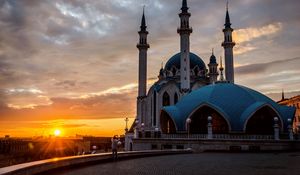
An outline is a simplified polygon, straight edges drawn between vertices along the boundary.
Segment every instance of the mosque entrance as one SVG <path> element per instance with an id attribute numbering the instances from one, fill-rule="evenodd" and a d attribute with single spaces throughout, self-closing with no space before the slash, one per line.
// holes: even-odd
<path id="1" fill-rule="evenodd" d="M 274 127 L 273 129 L 274 123 L 274 117 L 278 117 L 277 113 L 270 107 L 268 106 L 266 106 L 256 111 L 250 118 L 247 123 L 246 128 L 246 133 L 248 134 L 267 135 L 272 135 L 274 132 Z M 280 128 L 281 128 L 281 122 L 279 119 L 278 123 Z"/>
<path id="2" fill-rule="evenodd" d="M 229 128 L 228 124 L 222 115 L 220 115 L 217 111 L 212 108 L 208 106 L 202 106 L 194 112 L 190 118 L 191 118 L 190 129 L 190 133 L 195 134 L 207 134 L 207 126 L 208 122 L 207 118 L 208 116 L 212 116 L 212 125 L 213 133 L 216 134 L 226 134 L 229 132 Z"/>

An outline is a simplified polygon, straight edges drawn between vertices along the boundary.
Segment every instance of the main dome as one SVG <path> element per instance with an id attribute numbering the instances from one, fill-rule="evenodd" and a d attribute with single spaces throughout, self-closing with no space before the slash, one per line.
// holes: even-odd
<path id="1" fill-rule="evenodd" d="M 200 70 L 205 70 L 206 68 L 205 64 L 201 58 L 195 54 L 190 52 L 190 68 L 192 69 L 196 66 L 198 66 Z M 181 57 L 181 53 L 178 53 L 176 54 L 169 59 L 165 66 L 166 71 L 167 70 L 171 70 L 174 65 L 177 69 L 180 69 L 180 63 Z"/>
<path id="2" fill-rule="evenodd" d="M 214 109 L 222 115 L 230 124 L 232 131 L 243 131 L 245 123 L 249 118 L 255 112 L 266 105 L 275 111 L 286 129 L 288 121 L 287 123 L 288 118 L 293 119 L 295 111 L 295 109 L 291 107 L 283 106 L 279 105 L 271 99 L 260 93 L 246 87 L 230 83 L 219 83 L 217 84 L 209 85 L 198 89 L 193 91 L 189 94 L 185 96 L 174 106 L 168 106 L 163 108 L 163 111 L 167 112 L 169 116 L 173 119 L 176 125 L 179 130 L 184 130 L 185 124 L 186 119 L 193 114 L 195 110 L 204 105 L 210 107 Z"/>

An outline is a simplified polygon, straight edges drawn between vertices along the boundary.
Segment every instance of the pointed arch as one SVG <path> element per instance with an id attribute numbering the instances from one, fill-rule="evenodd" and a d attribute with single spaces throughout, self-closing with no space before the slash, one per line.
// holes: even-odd
<path id="1" fill-rule="evenodd" d="M 208 124 L 207 117 L 212 115 L 213 133 L 221 134 L 224 134 L 229 133 L 231 127 L 229 122 L 218 110 L 211 106 L 206 104 L 204 104 L 200 106 L 195 110 L 192 113 L 189 117 L 191 119 L 190 128 L 190 132 L 193 133 L 199 133 L 203 134 L 207 133 L 207 122 Z"/>
<path id="2" fill-rule="evenodd" d="M 160 125 L 162 133 L 169 134 L 176 133 L 176 126 L 174 121 L 166 111 L 162 110 L 161 112 L 160 119 Z"/>
<path id="3" fill-rule="evenodd" d="M 274 133 L 274 127 L 273 129 L 274 123 L 274 117 L 278 117 L 279 119 L 278 123 L 281 129 L 283 125 L 282 120 L 280 116 L 276 110 L 274 110 L 274 108 L 267 104 L 264 105 L 258 108 L 249 116 L 244 125 L 244 131 L 249 134 L 250 134 L 270 135 Z"/>

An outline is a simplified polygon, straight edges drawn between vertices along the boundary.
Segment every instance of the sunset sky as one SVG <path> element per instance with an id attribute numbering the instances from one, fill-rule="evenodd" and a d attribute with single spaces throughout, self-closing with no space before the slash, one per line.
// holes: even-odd
<path id="1" fill-rule="evenodd" d="M 156 79 L 162 62 L 164 63 L 173 55 L 179 51 L 179 36 L 176 31 L 179 24 L 178 15 L 182 0 L 5 0 L 0 0 L 0 138 L 7 134 L 18 137 L 46 135 L 53 134 L 54 130 L 58 128 L 62 130 L 62 135 L 69 136 L 77 134 L 103 136 L 109 136 L 123 133 L 125 126 L 124 118 L 129 117 L 131 123 L 135 115 L 137 88 L 138 51 L 136 46 L 142 11 L 144 4 L 149 34 L 148 38 L 150 46 L 148 53 L 148 84 L 151 85 Z M 234 39 L 238 45 L 234 48 L 235 76 L 236 83 L 252 88 L 261 92 L 276 100 L 280 99 L 282 88 L 286 93 L 287 98 L 300 93 L 300 12 L 300 0 L 229 0 L 229 11 L 234 32 Z M 190 25 L 194 28 L 191 37 L 191 51 L 200 56 L 207 65 L 213 47 L 217 57 L 223 56 L 223 50 L 221 44 L 223 37 L 222 29 L 224 24 L 226 0 L 188 0 L 191 14 Z"/>

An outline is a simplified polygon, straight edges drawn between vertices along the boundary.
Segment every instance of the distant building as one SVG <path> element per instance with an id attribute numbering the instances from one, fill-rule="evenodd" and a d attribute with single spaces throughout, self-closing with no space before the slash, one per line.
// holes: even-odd
<path id="1" fill-rule="evenodd" d="M 130 130 L 126 133 L 125 140 L 125 150 L 159 149 L 182 148 L 192 147 L 196 149 L 205 149 L 205 147 L 199 143 L 199 140 L 212 140 L 225 139 L 238 140 L 261 139 L 278 140 L 282 137 L 286 137 L 289 132 L 289 139 L 293 139 L 293 134 L 291 131 L 291 126 L 294 119 L 295 108 L 280 105 L 264 95 L 252 89 L 239 85 L 234 84 L 234 76 L 233 47 L 236 45 L 232 38 L 232 32 L 231 23 L 227 7 L 224 27 L 223 31 L 224 35 L 224 39 L 221 45 L 224 49 L 225 63 L 225 78 L 223 74 L 223 67 L 221 58 L 219 65 L 213 51 L 207 69 L 203 59 L 190 51 L 190 37 L 192 30 L 189 20 L 191 15 L 188 11 L 187 1 L 183 0 L 180 15 L 180 27 L 176 30 L 180 36 L 180 51 L 171 57 L 167 62 L 165 66 L 160 69 L 158 76 L 158 81 L 153 84 L 147 92 L 147 51 L 150 46 L 147 41 L 147 37 L 148 33 L 146 23 L 145 14 L 143 13 L 139 34 L 140 38 L 137 47 L 139 51 L 139 72 L 137 106 L 137 116 Z M 220 142 L 220 146 L 213 148 L 213 146 L 206 146 L 206 148 L 219 149 L 229 149 L 229 146 L 224 146 L 224 142 Z M 250 149 L 252 143 L 248 142 L 243 149 Z M 194 144 L 190 144 L 190 138 L 194 138 Z M 260 148 L 260 144 L 255 145 Z"/>
<path id="2" fill-rule="evenodd" d="M 282 99 L 276 103 L 288 106 L 297 108 L 296 109 L 295 116 L 293 124 L 293 129 L 294 127 L 295 132 L 299 132 L 300 122 L 300 95 L 295 96 L 287 99 L 284 97 L 284 92 L 282 92 Z"/>

